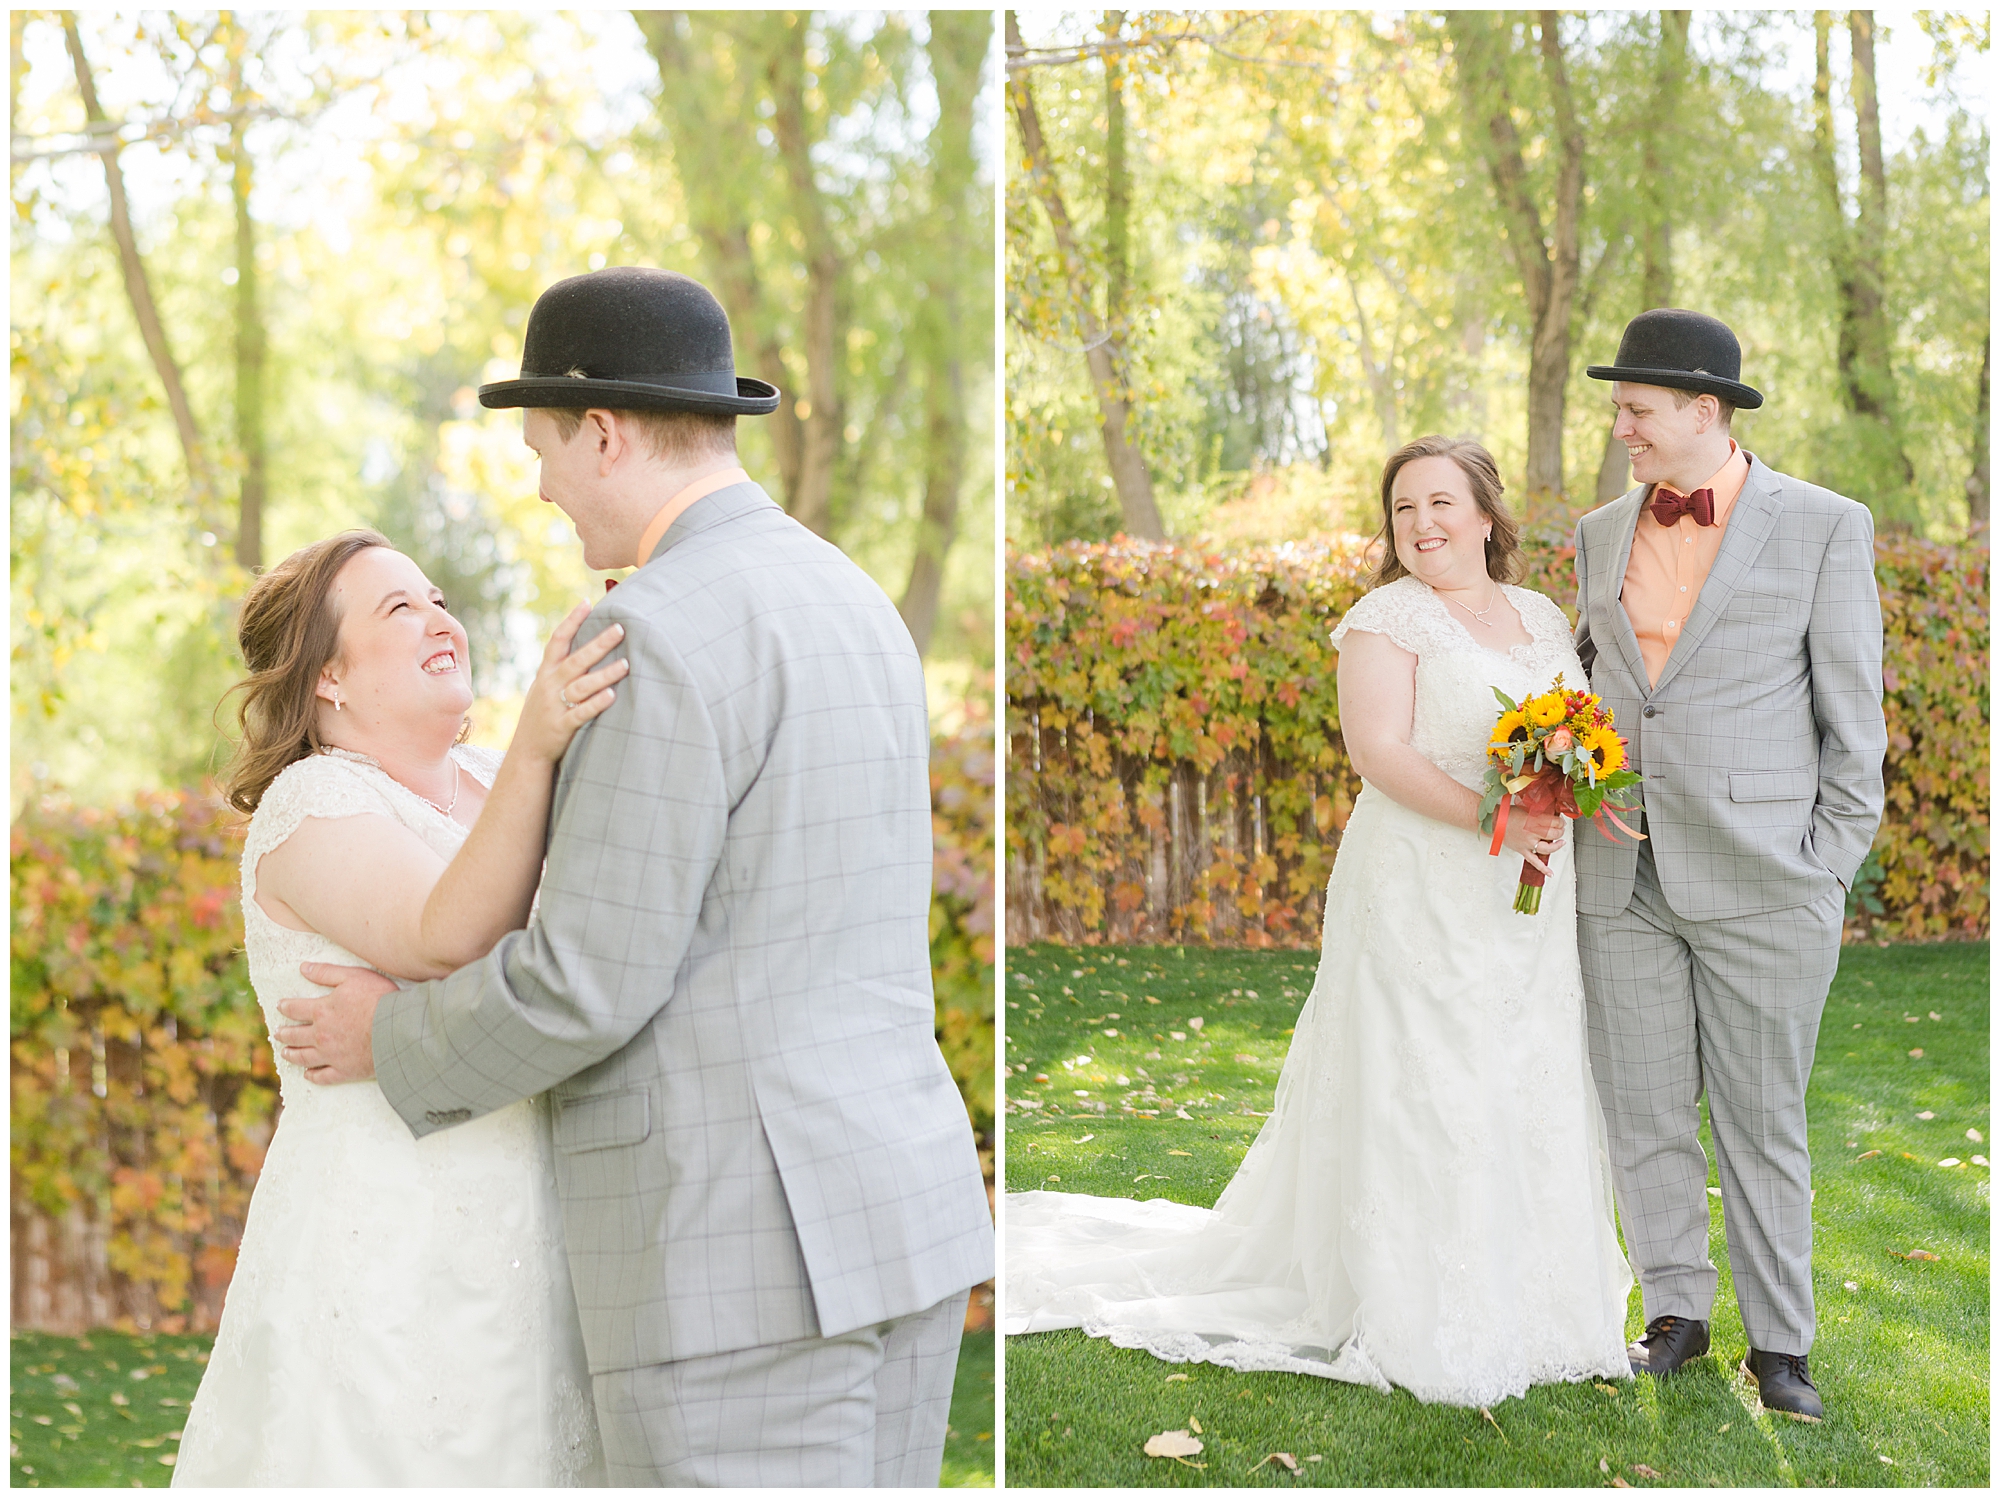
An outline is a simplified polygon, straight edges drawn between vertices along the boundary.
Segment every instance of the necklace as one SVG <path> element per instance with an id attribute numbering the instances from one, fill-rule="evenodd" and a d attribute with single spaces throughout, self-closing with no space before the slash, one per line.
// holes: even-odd
<path id="1" fill-rule="evenodd" d="M 454 788 L 449 803 L 441 806 L 412 788 L 412 793 L 417 795 L 435 810 L 449 819 L 458 799 L 461 787 L 461 773 L 458 761 L 453 757 L 454 775 Z"/>
<path id="2" fill-rule="evenodd" d="M 1492 628 L 1496 626 L 1485 617 L 1492 612 L 1498 601 L 1498 584 L 1493 582 L 1488 604 L 1484 610 L 1474 611 L 1470 606 L 1455 598 L 1449 600 L 1463 609 L 1484 627 Z"/>

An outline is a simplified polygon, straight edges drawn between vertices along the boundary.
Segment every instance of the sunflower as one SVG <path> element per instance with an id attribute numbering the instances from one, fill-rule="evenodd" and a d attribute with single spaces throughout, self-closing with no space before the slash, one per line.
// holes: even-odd
<path id="1" fill-rule="evenodd" d="M 1621 769 L 1626 759 L 1625 747 L 1620 737 L 1609 726 L 1590 728 L 1581 736 L 1583 745 L 1595 763 L 1597 777 L 1601 779 Z"/>
<path id="2" fill-rule="evenodd" d="M 1536 727 L 1552 727 L 1562 722 L 1567 715 L 1566 707 L 1562 694 L 1558 691 L 1553 691 L 1531 699 L 1524 706 L 1527 722 Z"/>
<path id="3" fill-rule="evenodd" d="M 1490 750 L 1496 760 L 1505 760 L 1505 751 L 1517 744 L 1526 743 L 1530 737 L 1526 719 L 1522 710 L 1513 710 L 1501 714 L 1493 732 Z"/>

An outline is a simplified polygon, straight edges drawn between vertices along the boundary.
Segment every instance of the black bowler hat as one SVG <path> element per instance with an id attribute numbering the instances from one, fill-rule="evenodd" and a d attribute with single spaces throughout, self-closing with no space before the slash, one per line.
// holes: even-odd
<path id="1" fill-rule="evenodd" d="M 594 407 L 635 410 L 680 410 L 719 415 L 764 415 L 778 408 L 780 391 L 768 382 L 736 375 L 728 317 L 713 295 L 695 279 L 672 271 L 640 267 L 614 267 L 568 278 L 548 288 L 536 301 L 527 322 L 520 378 L 480 386 L 479 399 L 485 407 Z"/>
<path id="2" fill-rule="evenodd" d="M 1726 324 L 1711 316 L 1683 309 L 1654 309 L 1631 319 L 1624 331 L 1614 366 L 1590 365 L 1585 372 L 1593 379 L 1627 382 L 1709 393 L 1740 409 L 1756 409 L 1764 402 L 1762 393 L 1739 381 L 1741 357 L 1739 342 Z"/>

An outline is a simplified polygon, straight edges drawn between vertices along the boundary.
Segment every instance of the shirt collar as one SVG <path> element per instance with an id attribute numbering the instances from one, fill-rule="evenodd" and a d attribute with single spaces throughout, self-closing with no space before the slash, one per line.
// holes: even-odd
<path id="1" fill-rule="evenodd" d="M 1731 437 L 1729 455 L 1714 475 L 1703 486 L 1711 490 L 1718 515 L 1731 503 L 1740 492 L 1748 476 L 1749 468 L 1748 458 Z M 1662 483 L 1655 486 L 1655 494 L 1663 493 L 1683 497 L 1672 485 Z"/>
<path id="2" fill-rule="evenodd" d="M 739 466 L 716 472 L 697 479 L 677 491 L 656 513 L 641 536 L 636 550 L 635 564 L 643 567 L 675 519 L 697 500 L 736 484 L 751 482 L 748 473 Z"/>

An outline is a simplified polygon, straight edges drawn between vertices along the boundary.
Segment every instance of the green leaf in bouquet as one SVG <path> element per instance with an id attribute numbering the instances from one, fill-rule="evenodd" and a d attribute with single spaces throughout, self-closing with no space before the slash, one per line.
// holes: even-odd
<path id="1" fill-rule="evenodd" d="M 1519 705 L 1511 698 L 1497 687 L 1493 687 L 1492 690 L 1495 696 L 1507 712 L 1520 711 Z"/>
<path id="2" fill-rule="evenodd" d="M 1478 814 L 1480 830 L 1488 835 L 1492 832 L 1499 802 L 1505 791 L 1504 783 L 1497 769 L 1489 767 L 1486 772 L 1483 792 Z"/>

